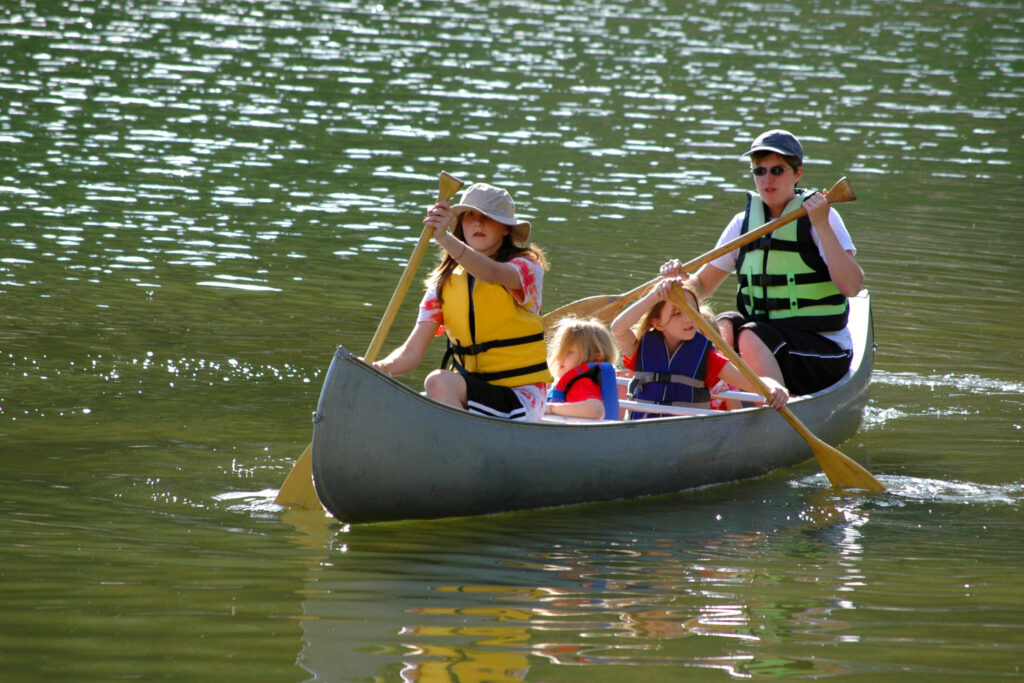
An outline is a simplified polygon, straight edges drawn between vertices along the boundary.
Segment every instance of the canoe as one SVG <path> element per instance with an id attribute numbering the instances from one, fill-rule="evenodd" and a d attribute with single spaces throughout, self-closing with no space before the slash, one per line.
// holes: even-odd
<path id="1" fill-rule="evenodd" d="M 339 347 L 328 370 L 313 420 L 312 465 L 316 493 L 327 510 L 339 520 L 351 523 L 473 515 L 655 495 L 762 476 L 776 469 L 794 466 L 814 457 L 805 440 L 769 407 L 752 407 L 706 415 L 662 417 L 640 421 L 572 421 L 514 422 L 481 416 L 440 404 L 369 366 L 343 347 Z M 849 371 L 838 383 L 819 392 L 790 400 L 790 408 L 816 436 L 835 446 L 857 432 L 868 394 L 874 351 L 870 296 L 865 290 L 851 300 L 850 322 L 855 354 Z"/>

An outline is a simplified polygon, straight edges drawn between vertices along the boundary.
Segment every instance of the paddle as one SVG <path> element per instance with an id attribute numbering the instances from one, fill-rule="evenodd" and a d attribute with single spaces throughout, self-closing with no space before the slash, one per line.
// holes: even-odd
<path id="1" fill-rule="evenodd" d="M 780 411 L 782 415 L 804 439 L 811 448 L 821 467 L 834 487 L 864 489 L 870 491 L 881 491 L 886 488 L 866 470 L 857 463 L 814 435 L 787 406 Z M 687 314 L 697 327 L 759 391 L 766 399 L 770 399 L 771 390 L 747 364 L 733 348 L 726 343 L 715 328 L 691 306 L 682 287 L 676 285 L 671 288 L 669 299 L 681 310 Z"/>
<path id="2" fill-rule="evenodd" d="M 425 227 L 413 252 L 364 357 L 365 363 L 373 363 L 396 316 L 401 304 L 429 244 L 433 231 L 431 227 Z M 299 457 L 281 487 L 274 501 L 279 505 L 315 509 L 321 506 L 313 484 L 312 473 L 312 445 L 310 443 Z M 441 172 L 437 202 L 449 200 L 465 183 L 446 172 Z"/>
<path id="3" fill-rule="evenodd" d="M 617 295 L 598 295 L 578 300 L 548 313 L 543 316 L 545 328 L 549 327 L 562 318 L 571 315 L 578 317 L 593 317 L 608 325 L 624 307 L 636 299 L 645 295 L 661 278 L 655 278 L 623 294 Z M 685 273 L 691 272 L 721 256 L 730 252 L 806 215 L 806 210 L 802 207 L 785 214 L 684 264 L 680 270 Z M 848 180 L 844 176 L 824 193 L 830 204 L 854 201 L 856 197 Z"/>

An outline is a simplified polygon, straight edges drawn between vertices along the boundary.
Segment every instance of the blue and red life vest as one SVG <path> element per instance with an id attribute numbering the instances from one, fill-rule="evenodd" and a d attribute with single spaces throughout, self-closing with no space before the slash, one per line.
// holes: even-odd
<path id="1" fill-rule="evenodd" d="M 590 378 L 599 385 L 601 392 L 601 399 L 604 406 L 605 414 L 603 420 L 619 420 L 619 403 L 615 369 L 610 363 L 604 362 L 595 363 L 591 362 L 582 364 L 565 373 L 559 380 L 555 386 L 549 390 L 547 397 L 548 402 L 557 403 L 564 403 L 571 387 L 575 382 L 584 377 Z"/>
<path id="2" fill-rule="evenodd" d="M 692 339 L 682 343 L 670 357 L 663 333 L 651 330 L 641 337 L 634 370 L 634 376 L 629 385 L 629 397 L 659 404 L 703 408 L 710 408 L 711 392 L 705 387 L 708 359 L 713 347 L 710 341 L 698 332 Z M 643 419 L 659 415 L 632 411 L 629 419 Z"/>

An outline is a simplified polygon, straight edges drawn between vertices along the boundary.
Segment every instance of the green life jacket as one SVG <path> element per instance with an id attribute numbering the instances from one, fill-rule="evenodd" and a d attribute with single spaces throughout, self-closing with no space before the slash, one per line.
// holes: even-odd
<path id="1" fill-rule="evenodd" d="M 805 216 L 739 249 L 736 268 L 739 286 L 737 294 L 737 308 L 745 317 L 755 320 L 783 321 L 800 329 L 819 332 L 840 330 L 846 326 L 849 310 L 848 300 L 832 282 L 827 266 L 812 239 L 810 218 Z M 766 208 L 757 193 L 751 191 L 748 195 L 746 212 L 740 233 L 744 234 L 766 222 Z M 797 194 L 786 206 L 783 213 L 798 209 L 808 194 L 798 189 Z"/>

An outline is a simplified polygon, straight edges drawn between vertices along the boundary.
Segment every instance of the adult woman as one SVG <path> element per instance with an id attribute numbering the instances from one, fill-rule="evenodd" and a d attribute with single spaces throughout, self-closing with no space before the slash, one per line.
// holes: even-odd
<path id="1" fill-rule="evenodd" d="M 797 138 L 786 130 L 769 130 L 756 138 L 747 152 L 757 192 L 749 194 L 746 209 L 731 219 L 718 241 L 720 245 L 802 204 L 808 215 L 753 243 L 725 255 L 702 267 L 693 277 L 702 296 L 710 296 L 732 271 L 738 273 L 737 311 L 724 313 L 718 317 L 722 333 L 758 375 L 771 377 L 783 383 L 795 395 L 812 393 L 835 383 L 848 370 L 852 354 L 852 341 L 846 325 L 848 314 L 847 297 L 858 294 L 865 275 L 856 260 L 854 244 L 840 216 L 819 192 L 808 192 L 796 187 L 803 175 L 803 149 Z M 681 263 L 673 259 L 662 266 L 661 274 L 666 277 L 678 276 Z"/>

